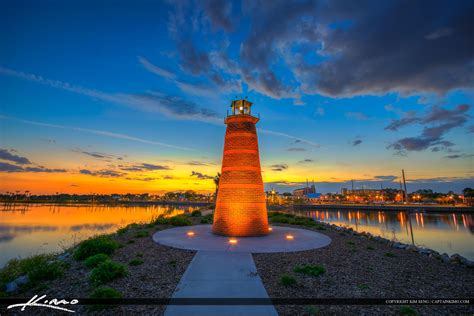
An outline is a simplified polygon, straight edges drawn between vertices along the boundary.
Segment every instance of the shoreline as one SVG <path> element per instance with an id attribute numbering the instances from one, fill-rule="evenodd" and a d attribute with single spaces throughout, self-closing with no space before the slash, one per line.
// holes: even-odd
<path id="1" fill-rule="evenodd" d="M 428 249 L 414 247 L 327 223 L 313 221 L 295 215 L 269 212 L 271 224 L 315 230 L 332 238 L 331 244 L 324 248 L 294 253 L 252 254 L 258 271 L 271 298 L 346 297 L 366 298 L 389 297 L 425 297 L 435 295 L 439 297 L 473 297 L 472 286 L 474 282 L 474 270 L 471 262 L 454 255 L 448 258 Z M 110 235 L 99 235 L 93 238 L 107 237 L 119 245 L 109 256 L 111 261 L 126 267 L 127 273 L 98 285 L 91 283 L 90 278 L 94 270 L 85 265 L 86 260 L 75 260 L 75 255 L 82 242 L 60 254 L 46 255 L 48 262 L 61 265 L 62 272 L 50 279 L 18 284 L 18 291 L 6 294 L 2 283 L 0 296 L 30 298 L 39 292 L 58 298 L 67 297 L 89 298 L 100 288 L 111 288 L 125 298 L 140 297 L 170 298 L 183 273 L 194 255 L 194 251 L 172 248 L 154 243 L 151 236 L 157 231 L 177 226 L 195 225 L 212 221 L 209 210 L 202 210 L 202 213 L 175 216 L 180 220 L 163 219 L 147 224 L 131 224 Z M 400 306 L 373 306 L 369 307 L 345 306 L 319 306 L 315 307 L 275 305 L 280 315 L 299 314 L 311 314 L 315 310 L 331 313 L 397 314 Z M 114 307 L 95 311 L 86 306 L 77 306 L 77 311 L 100 314 L 135 313 L 163 313 L 165 306 L 137 306 L 130 305 Z M 414 310 L 423 314 L 452 313 L 472 313 L 472 306 L 410 306 Z M 309 276 L 294 272 L 294 268 L 301 265 L 321 265 L 326 270 L 320 277 Z M 296 280 L 295 284 L 288 286 L 280 284 L 282 275 L 288 275 Z M 292 219 L 294 225 L 277 223 L 281 215 Z M 15 279 L 21 278 L 25 275 L 14 275 Z M 405 284 L 409 285 L 406 289 L 401 286 Z"/>

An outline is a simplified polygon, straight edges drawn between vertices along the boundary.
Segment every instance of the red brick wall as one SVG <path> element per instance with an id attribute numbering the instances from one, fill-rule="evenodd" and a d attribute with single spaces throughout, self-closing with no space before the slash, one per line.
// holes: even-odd
<path id="1" fill-rule="evenodd" d="M 239 237 L 259 236 L 268 234 L 268 220 L 259 158 L 258 141 L 255 125 L 259 119 L 248 115 L 236 115 L 227 117 L 225 122 L 227 126 L 220 182 L 214 215 L 213 232 L 221 235 Z"/>

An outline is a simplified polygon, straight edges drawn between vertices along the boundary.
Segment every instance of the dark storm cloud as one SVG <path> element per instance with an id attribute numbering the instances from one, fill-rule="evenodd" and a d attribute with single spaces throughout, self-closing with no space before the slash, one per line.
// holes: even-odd
<path id="1" fill-rule="evenodd" d="M 233 23 L 233 19 L 231 15 L 232 7 L 232 1 L 212 0 L 207 0 L 203 2 L 204 9 L 212 24 L 216 28 L 221 28 L 228 32 L 233 30 L 234 26 Z"/>
<path id="2" fill-rule="evenodd" d="M 350 23 L 349 27 L 329 28 L 323 38 L 324 46 L 323 52 L 332 57 L 322 63 L 312 66 L 302 62 L 297 67 L 298 74 L 304 81 L 303 85 L 308 92 L 317 92 L 331 96 L 345 96 L 369 94 L 384 94 L 391 91 L 407 94 L 423 91 L 443 93 L 456 88 L 472 88 L 474 84 L 474 8 L 474 3 L 470 1 L 460 1 L 453 3 L 442 1 L 386 1 L 382 2 L 371 2 L 371 5 L 360 5 L 364 10 L 359 16 L 351 14 L 347 9 L 341 6 L 333 11 L 334 15 L 344 16 Z M 319 9 L 322 15 L 329 12 L 324 6 Z M 337 2 L 329 6 L 337 7 L 342 2 Z"/>
<path id="3" fill-rule="evenodd" d="M 41 172 L 44 173 L 61 173 L 68 172 L 64 169 L 54 169 L 46 168 L 42 166 L 32 167 L 24 167 L 15 165 L 8 163 L 0 162 L 0 172 L 33 172 L 37 173 Z"/>
<path id="4" fill-rule="evenodd" d="M 109 177 L 116 178 L 124 176 L 126 174 L 112 170 L 105 169 L 101 170 L 93 171 L 87 169 L 83 169 L 79 171 L 81 174 L 88 175 L 103 177 Z"/>
<path id="5" fill-rule="evenodd" d="M 467 113 L 470 109 L 470 105 L 462 104 L 450 110 L 437 105 L 431 107 L 423 117 L 418 117 L 412 114 L 401 119 L 392 121 L 385 129 L 396 130 L 400 127 L 415 123 L 419 123 L 424 125 L 421 135 L 414 137 L 409 137 L 403 138 L 389 145 L 388 148 L 394 149 L 397 153 L 402 154 L 407 151 L 419 151 L 431 148 L 433 152 L 444 150 L 455 145 L 454 143 L 444 140 L 443 136 L 452 129 L 463 125 L 467 122 L 469 117 Z"/>
<path id="6" fill-rule="evenodd" d="M 285 170 L 289 168 L 287 164 L 275 164 L 270 166 L 271 170 L 276 171 L 281 171 Z"/>
<path id="7" fill-rule="evenodd" d="M 282 1 L 243 1 L 241 8 L 249 30 L 247 37 L 242 40 L 238 64 L 242 68 L 237 72 L 250 88 L 273 98 L 295 97 L 295 89 L 310 94 L 320 94 L 336 97 L 370 94 L 377 95 L 393 92 L 404 94 L 423 92 L 444 93 L 453 89 L 474 88 L 474 1 L 449 2 L 437 0 L 427 2 L 403 0 L 383 1 Z M 209 56 L 182 39 L 178 47 L 182 60 L 182 67 L 195 74 L 204 74 L 210 67 Z M 227 31 L 231 29 L 228 2 L 219 1 L 211 7 L 210 2 L 198 3 L 214 25 Z M 186 24 L 179 10 L 173 17 L 173 22 L 180 21 L 181 25 Z M 274 71 L 278 67 L 286 67 L 291 76 Z M 307 57 L 312 54 L 322 57 L 317 63 Z"/>
<path id="8" fill-rule="evenodd" d="M 200 172 L 192 171 L 191 175 L 189 176 L 194 177 L 192 176 L 196 177 L 201 180 L 210 179 L 214 179 L 214 177 L 207 175 L 204 174 Z"/>
<path id="9" fill-rule="evenodd" d="M 353 146 L 357 146 L 361 144 L 363 141 L 359 139 L 355 139 L 357 140 L 353 140 L 352 143 Z"/>
<path id="10" fill-rule="evenodd" d="M 142 164 L 137 164 L 129 166 L 119 166 L 121 170 L 126 171 L 138 171 L 138 172 L 142 171 L 146 171 L 165 170 L 169 170 L 171 169 L 167 166 L 163 165 L 159 165 L 147 163 L 140 163 Z"/>
<path id="11" fill-rule="evenodd" d="M 25 164 L 31 164 L 30 160 L 28 158 L 16 155 L 11 153 L 9 150 L 0 148 L 0 159 L 17 163 L 22 165 Z"/>

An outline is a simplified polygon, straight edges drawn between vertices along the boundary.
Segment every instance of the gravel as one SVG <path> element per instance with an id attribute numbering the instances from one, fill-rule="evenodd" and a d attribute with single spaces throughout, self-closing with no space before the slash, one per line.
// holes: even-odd
<path id="1" fill-rule="evenodd" d="M 270 297 L 275 298 L 466 298 L 474 296 L 474 270 L 465 265 L 449 263 L 444 256 L 427 256 L 424 250 L 420 253 L 404 249 L 398 244 L 394 247 L 392 243 L 376 238 L 371 239 L 360 233 L 354 235 L 326 224 L 326 230 L 318 232 L 328 235 L 332 240 L 329 246 L 313 250 L 295 253 L 257 254 L 253 255 L 258 272 Z M 275 305 L 280 315 L 307 315 L 311 314 L 362 315 L 401 314 L 401 306 L 342 306 L 330 305 L 308 306 L 301 305 L 295 306 Z M 473 314 L 474 310 L 473 306 L 421 305 L 409 306 L 421 315 L 434 315 Z M 317 277 L 307 276 L 293 272 L 295 266 L 308 264 L 323 266 L 327 272 Z M 285 274 L 296 277 L 297 284 L 293 286 L 285 286 L 280 283 L 280 277 Z"/>
<path id="2" fill-rule="evenodd" d="M 128 269 L 128 275 L 105 284 L 102 286 L 110 287 L 122 293 L 124 298 L 170 298 L 183 274 L 194 255 L 195 251 L 189 251 L 172 248 L 155 243 L 152 239 L 152 234 L 158 230 L 170 227 L 164 226 L 160 226 L 153 228 L 134 228 L 121 235 L 116 234 L 111 237 L 124 246 L 119 248 L 111 258 L 114 261 L 126 265 Z M 82 262 L 75 261 L 72 257 L 68 256 L 61 259 L 70 266 L 62 277 L 48 283 L 45 288 L 32 289 L 20 295 L 29 299 L 36 294 L 41 295 L 46 294 L 49 299 L 55 298 L 59 299 L 66 298 L 88 298 L 94 289 L 88 278 L 91 270 L 86 268 Z M 128 305 L 109 307 L 99 310 L 92 310 L 86 306 L 76 305 L 71 308 L 79 314 L 98 315 L 138 315 L 145 314 L 162 315 L 166 306 L 157 305 Z M 46 315 L 55 314 L 53 310 L 40 308 L 30 308 L 30 315 Z M 142 259 L 144 263 L 136 266 L 128 264 L 133 259 Z M 148 231 L 148 237 L 136 237 L 137 231 Z M 24 315 L 26 311 L 17 313 Z M 135 241 L 129 244 L 131 240 Z"/>

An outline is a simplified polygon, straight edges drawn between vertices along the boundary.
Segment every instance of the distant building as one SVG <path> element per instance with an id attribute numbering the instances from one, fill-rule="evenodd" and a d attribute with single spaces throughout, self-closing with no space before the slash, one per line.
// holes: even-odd
<path id="1" fill-rule="evenodd" d="M 308 186 L 306 187 L 293 190 L 293 195 L 296 197 L 303 197 L 309 194 L 314 194 L 316 193 L 316 189 L 313 183 L 311 186 Z"/>

